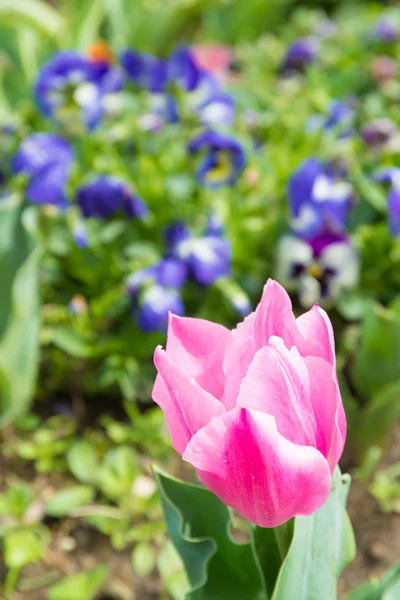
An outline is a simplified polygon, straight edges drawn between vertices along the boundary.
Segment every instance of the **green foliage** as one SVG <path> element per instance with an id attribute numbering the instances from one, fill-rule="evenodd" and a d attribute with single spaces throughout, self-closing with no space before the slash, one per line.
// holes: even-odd
<path id="1" fill-rule="evenodd" d="M 388 571 L 378 582 L 368 583 L 361 584 L 346 597 L 346 600 L 395 600 L 399 591 L 400 573 L 400 567 L 396 566 Z"/>
<path id="2" fill-rule="evenodd" d="M 104 564 L 99 566 L 73 576 L 67 577 L 50 588 L 48 595 L 49 600 L 70 600 L 72 597 L 75 600 L 93 600 L 101 590 L 108 577 L 108 569 Z"/>
<path id="3" fill-rule="evenodd" d="M 33 396 L 39 358 L 39 330 L 40 326 L 39 297 L 37 274 L 39 252 L 33 234 L 28 212 L 22 213 L 21 198 L 15 194 L 1 200 L 0 207 L 0 266 L 2 281 L 0 296 L 0 424 L 9 422 L 28 409 Z"/>

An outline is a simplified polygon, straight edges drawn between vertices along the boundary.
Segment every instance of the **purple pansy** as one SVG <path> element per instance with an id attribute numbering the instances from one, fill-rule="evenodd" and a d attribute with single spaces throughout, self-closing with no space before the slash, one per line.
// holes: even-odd
<path id="1" fill-rule="evenodd" d="M 292 235 L 284 235 L 278 244 L 277 251 L 277 279 L 289 289 L 297 293 L 301 304 L 305 307 L 309 307 L 317 303 L 330 307 L 341 290 L 352 288 L 357 285 L 360 267 L 358 255 L 349 238 L 344 235 L 324 234 L 307 241 Z"/>
<path id="2" fill-rule="evenodd" d="M 95 61 L 76 51 L 59 51 L 41 68 L 35 87 L 35 99 L 39 109 L 43 114 L 58 121 L 67 122 L 76 120 L 77 115 L 89 130 L 97 126 L 104 112 L 104 96 L 120 91 L 123 85 L 123 75 L 120 69 L 104 61 Z"/>
<path id="3" fill-rule="evenodd" d="M 400 235 L 400 167 L 389 167 L 379 170 L 373 177 L 374 181 L 392 184 L 387 197 L 387 203 L 389 222 L 389 227 L 391 235 L 395 236 Z"/>
<path id="4" fill-rule="evenodd" d="M 74 154 L 69 142 L 60 136 L 48 133 L 35 133 L 24 139 L 11 160 L 11 168 L 14 173 L 24 173 L 30 176 L 26 191 L 26 196 L 29 201 L 40 204 L 51 204 L 61 207 L 65 207 L 67 203 L 65 190 L 74 158 Z"/>
<path id="5" fill-rule="evenodd" d="M 234 185 L 246 164 L 246 156 L 243 148 L 239 141 L 232 137 L 214 130 L 208 129 L 201 133 L 189 143 L 188 148 L 189 152 L 193 154 L 203 152 L 204 156 L 197 170 L 197 177 L 199 182 L 206 187 L 215 188 L 226 185 Z"/>
<path id="6" fill-rule="evenodd" d="M 349 138 L 354 132 L 353 127 L 352 127 L 355 115 L 354 110 L 347 102 L 340 100 L 333 100 L 329 105 L 326 117 L 318 114 L 310 117 L 306 124 L 306 130 L 310 132 L 323 130 L 324 131 L 333 131 L 337 132 L 340 138 Z"/>
<path id="7" fill-rule="evenodd" d="M 313 63 L 318 57 L 319 43 L 317 39 L 313 37 L 309 37 L 307 38 L 302 38 L 295 41 L 290 45 L 287 51 L 282 67 L 282 72 L 294 71 L 303 72 L 307 66 Z"/>
<path id="8" fill-rule="evenodd" d="M 381 40 L 387 42 L 392 42 L 396 41 L 398 37 L 399 31 L 397 24 L 394 20 L 388 16 L 383 16 L 377 23 L 374 30 L 375 36 Z"/>
<path id="9" fill-rule="evenodd" d="M 353 187 L 349 182 L 334 175 L 330 166 L 322 163 L 317 158 L 309 158 L 303 162 L 289 180 L 288 192 L 291 214 L 291 230 L 304 239 L 309 239 L 327 231 L 339 233 L 345 230 L 348 215 L 352 204 L 353 194 Z"/>
<path id="10" fill-rule="evenodd" d="M 176 49 L 167 60 L 162 60 L 150 55 L 137 52 L 130 49 L 126 50 L 120 55 L 121 63 L 130 79 L 141 88 L 150 92 L 149 105 L 151 113 L 162 118 L 164 122 L 176 122 L 179 118 L 179 106 L 182 102 L 187 108 L 197 114 L 202 124 L 206 125 L 221 124 L 231 124 L 235 114 L 235 104 L 231 96 L 225 92 L 215 78 L 200 68 L 196 62 L 192 51 L 189 47 L 183 46 Z M 184 92 L 178 99 L 176 95 L 177 88 Z M 149 130 L 158 128 L 150 125 Z"/>
<path id="11" fill-rule="evenodd" d="M 141 198 L 133 191 L 131 186 L 128 182 L 121 178 L 113 176 L 102 175 L 95 178 L 79 188 L 76 196 L 77 202 L 85 218 L 94 217 L 106 219 L 120 212 L 125 213 L 125 216 L 141 218 L 145 216 L 148 211 L 147 207 Z"/>
<path id="12" fill-rule="evenodd" d="M 165 258 L 155 265 L 137 271 L 130 276 L 127 283 L 127 291 L 131 299 L 131 305 L 134 317 L 139 328 L 146 332 L 165 331 L 167 327 L 169 311 L 180 315 L 184 315 L 184 306 L 179 291 L 184 285 L 187 275 L 187 266 L 182 262 L 173 258 Z"/>
<path id="13" fill-rule="evenodd" d="M 195 238 L 184 224 L 179 222 L 172 225 L 166 231 L 167 251 L 169 255 L 183 262 L 186 266 L 190 275 L 198 284 L 206 286 L 212 284 L 219 278 L 230 274 L 231 248 L 229 241 L 223 235 L 223 230 L 219 227 L 216 232 L 213 225 L 207 226 L 205 235 Z"/>

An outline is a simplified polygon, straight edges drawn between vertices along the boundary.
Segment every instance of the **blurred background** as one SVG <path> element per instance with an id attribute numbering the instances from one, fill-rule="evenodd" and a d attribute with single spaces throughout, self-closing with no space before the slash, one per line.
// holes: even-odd
<path id="1" fill-rule="evenodd" d="M 0 566 L 1 598 L 16 600 L 118 600 L 183 599 L 189 587 L 181 563 L 168 540 L 151 472 L 152 462 L 192 482 L 194 474 L 172 450 L 163 415 L 150 398 L 155 375 L 152 356 L 157 343 L 165 346 L 168 312 L 209 319 L 232 328 L 256 307 L 268 276 L 276 279 L 289 290 L 297 316 L 318 302 L 327 310 L 335 328 L 339 379 L 348 421 L 348 439 L 341 466 L 354 477 L 349 502 L 358 548 L 357 559 L 347 568 L 340 583 L 339 597 L 354 600 L 384 598 L 389 585 L 399 584 L 400 524 L 400 101 L 400 6 L 398 2 L 259 0 L 0 0 Z"/>

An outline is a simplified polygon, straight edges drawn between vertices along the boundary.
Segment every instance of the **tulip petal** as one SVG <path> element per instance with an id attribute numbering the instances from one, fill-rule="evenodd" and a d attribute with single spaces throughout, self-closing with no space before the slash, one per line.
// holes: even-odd
<path id="1" fill-rule="evenodd" d="M 201 388 L 185 369 L 178 368 L 167 353 L 160 346 L 155 349 L 154 362 L 159 373 L 154 386 L 152 396 L 154 400 L 163 410 L 168 424 L 174 448 L 182 454 L 192 436 L 215 416 L 221 415 L 225 410 L 222 404 L 208 392 Z"/>
<path id="2" fill-rule="evenodd" d="M 323 359 L 316 357 L 307 357 L 304 359 L 307 367 L 310 381 L 310 395 L 315 415 L 315 420 L 317 424 L 316 440 L 315 447 L 326 457 L 332 473 L 336 466 L 342 453 L 346 436 L 346 419 L 341 398 L 338 384 L 331 365 Z"/>
<path id="3" fill-rule="evenodd" d="M 266 414 L 238 407 L 232 411 L 213 419 L 206 427 L 195 434 L 182 456 L 197 469 L 202 480 L 223 502 L 239 511 L 245 518 L 262 527 L 276 527 L 296 515 L 309 515 L 322 506 L 329 496 L 331 480 L 328 464 L 319 451 L 311 447 L 293 444 L 278 433 L 274 418 Z"/>
<path id="4" fill-rule="evenodd" d="M 274 280 L 269 279 L 265 286 L 261 300 L 256 310 L 256 315 L 254 325 L 254 333 L 256 349 L 266 346 L 271 336 L 279 336 L 284 340 L 286 347 L 291 348 L 295 343 L 299 335 L 296 325 L 296 321 L 293 313 L 290 297 L 284 288 Z"/>
<path id="5" fill-rule="evenodd" d="M 220 399 L 223 395 L 224 385 L 223 361 L 226 349 L 232 338 L 232 334 L 228 329 L 221 325 L 204 320 L 186 317 L 179 317 L 170 313 L 168 332 L 166 351 L 171 358 L 187 376 L 195 379 L 199 386 L 211 394 L 216 398 Z"/>
<path id="6" fill-rule="evenodd" d="M 335 366 L 335 346 L 333 328 L 330 320 L 324 309 L 316 305 L 307 312 L 296 319 L 296 322 L 300 335 L 296 340 L 299 351 L 302 356 L 319 356 Z"/>
<path id="7" fill-rule="evenodd" d="M 285 438 L 296 444 L 316 446 L 316 432 L 317 426 L 310 397 L 310 391 L 309 376 L 305 362 L 295 347 L 289 351 L 280 338 L 272 337 L 268 346 L 257 351 L 241 384 L 237 405 L 243 407 L 260 411 L 274 417 L 278 431 Z M 332 380 L 331 371 L 329 375 Z"/>

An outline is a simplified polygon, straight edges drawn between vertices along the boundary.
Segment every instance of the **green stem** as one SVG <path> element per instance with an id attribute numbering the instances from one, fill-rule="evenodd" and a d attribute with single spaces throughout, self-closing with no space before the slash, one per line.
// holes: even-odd
<path id="1" fill-rule="evenodd" d="M 293 536 L 294 521 L 293 519 L 273 529 L 276 539 L 278 547 L 282 560 L 284 560 L 288 552 Z"/>
<path id="2" fill-rule="evenodd" d="M 4 589 L 5 597 L 11 599 L 11 593 L 15 590 L 21 570 L 20 567 L 11 567 L 8 571 L 5 582 Z"/>

